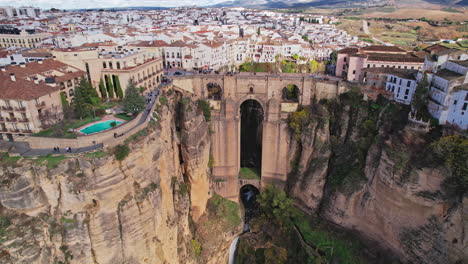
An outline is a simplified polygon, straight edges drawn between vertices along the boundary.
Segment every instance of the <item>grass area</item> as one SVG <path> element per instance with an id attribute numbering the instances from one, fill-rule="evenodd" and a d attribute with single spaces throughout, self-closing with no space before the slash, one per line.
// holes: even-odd
<path id="1" fill-rule="evenodd" d="M 129 116 L 125 113 L 122 113 L 114 115 L 114 117 L 127 121 L 130 121 L 134 119 L 136 117 L 133 115 Z"/>
<path id="2" fill-rule="evenodd" d="M 103 151 L 96 151 L 94 152 L 90 152 L 85 154 L 86 157 L 93 158 L 101 158 L 107 155 L 107 153 Z"/>
<path id="3" fill-rule="evenodd" d="M 75 129 L 87 124 L 93 122 L 101 120 L 101 118 L 100 117 L 92 118 L 94 117 L 90 117 L 82 120 L 79 120 L 65 121 L 55 125 L 50 128 L 46 130 L 41 131 L 37 133 L 33 134 L 33 136 L 40 137 L 47 137 L 70 138 L 75 138 L 77 137 L 75 133 L 74 132 L 70 132 L 69 129 Z"/>
<path id="4" fill-rule="evenodd" d="M 243 179 L 256 180 L 260 180 L 260 175 L 261 173 L 259 169 L 257 168 L 240 168 L 239 174 L 239 178 Z"/>
<path id="5" fill-rule="evenodd" d="M 443 8 L 442 11 L 447 12 L 457 13 L 461 13 L 463 14 L 464 12 L 457 9 L 452 8 L 448 7 L 450 8 Z"/>
<path id="6" fill-rule="evenodd" d="M 207 205 L 208 209 L 211 214 L 221 218 L 227 228 L 232 229 L 241 224 L 241 218 L 239 214 L 239 205 L 236 203 L 222 197 L 215 193 L 208 201 Z"/>
<path id="7" fill-rule="evenodd" d="M 46 156 L 42 156 L 35 160 L 36 163 L 40 165 L 43 164 L 44 161 L 46 161 L 46 165 L 48 169 L 56 168 L 59 164 L 62 161 L 68 157 L 66 157 L 61 155 L 57 156 L 48 155 Z"/>
<path id="8" fill-rule="evenodd" d="M 310 219 L 304 214 L 298 211 L 297 217 L 293 218 L 293 222 L 298 229 L 307 244 L 315 246 L 326 254 L 326 259 L 331 263 L 346 263 L 350 264 L 357 263 L 361 263 L 358 253 L 362 251 L 362 245 L 351 238 L 344 237 L 343 233 L 340 233 L 329 230 L 322 224 L 318 220 Z"/>
<path id="9" fill-rule="evenodd" d="M 3 153 L 0 153 L 0 165 L 8 166 L 12 166 L 16 164 L 16 162 L 22 157 L 10 157 L 9 153 L 5 152 L 1 152 Z"/>

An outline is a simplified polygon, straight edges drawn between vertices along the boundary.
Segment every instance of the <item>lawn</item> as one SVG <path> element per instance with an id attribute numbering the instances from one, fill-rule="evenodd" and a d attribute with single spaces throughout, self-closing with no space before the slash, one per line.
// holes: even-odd
<path id="1" fill-rule="evenodd" d="M 239 205 L 236 203 L 222 197 L 216 194 L 214 194 L 208 201 L 207 207 L 210 213 L 220 218 L 224 221 L 224 224 L 227 228 L 232 229 L 239 225 L 241 222 L 241 218 L 239 214 Z"/>
<path id="2" fill-rule="evenodd" d="M 46 130 L 41 131 L 37 133 L 33 134 L 33 136 L 40 137 L 48 137 L 69 138 L 75 138 L 77 137 L 75 133 L 74 132 L 70 132 L 67 130 L 71 129 L 75 129 L 89 123 L 101 120 L 100 116 L 95 118 L 91 117 L 90 117 L 80 120 L 64 121 L 66 122 L 57 124 Z"/>
<path id="3" fill-rule="evenodd" d="M 130 121 L 134 119 L 135 117 L 135 115 L 128 116 L 126 113 L 122 113 L 114 115 L 114 117 L 127 121 Z"/>
<path id="4" fill-rule="evenodd" d="M 96 151 L 94 152 L 89 152 L 85 154 L 86 157 L 93 158 L 101 158 L 107 155 L 107 153 L 103 151 Z"/>
<path id="5" fill-rule="evenodd" d="M 46 164 L 47 168 L 51 169 L 52 168 L 56 168 L 59 164 L 62 161 L 67 158 L 67 157 L 60 155 L 55 156 L 49 155 L 45 156 L 42 156 L 35 160 L 36 163 L 40 165 L 45 161 L 46 161 Z"/>
<path id="6" fill-rule="evenodd" d="M 15 157 L 11 157 L 10 158 L 9 153 L 5 152 L 1 152 L 0 155 L 0 165 L 8 166 L 12 166 L 12 165 L 16 164 L 16 162 L 22 157 L 17 156 Z"/>
<path id="7" fill-rule="evenodd" d="M 260 180 L 260 175 L 261 173 L 259 169 L 257 168 L 240 168 L 239 174 L 239 178 L 242 179 L 256 180 Z"/>
<path id="8" fill-rule="evenodd" d="M 360 243 L 340 232 L 330 230 L 326 225 L 322 224 L 316 219 L 311 219 L 298 210 L 298 214 L 293 220 L 294 225 L 296 226 L 307 244 L 315 246 L 326 254 L 326 258 L 330 261 L 339 261 L 336 263 L 346 263 L 353 264 L 362 263 L 359 256 L 362 251 L 362 246 Z"/>

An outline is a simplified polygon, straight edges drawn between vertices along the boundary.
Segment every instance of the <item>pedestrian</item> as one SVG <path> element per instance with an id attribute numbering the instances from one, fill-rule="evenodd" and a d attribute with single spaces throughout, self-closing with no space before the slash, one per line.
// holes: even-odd
<path id="1" fill-rule="evenodd" d="M 56 152 L 57 151 L 55 146 L 53 149 L 53 152 Z"/>
<path id="2" fill-rule="evenodd" d="M 69 148 L 69 152 L 72 153 L 72 150 L 70 146 Z"/>
<path id="3" fill-rule="evenodd" d="M 60 150 L 58 146 L 57 148 L 57 152 L 60 152 Z"/>

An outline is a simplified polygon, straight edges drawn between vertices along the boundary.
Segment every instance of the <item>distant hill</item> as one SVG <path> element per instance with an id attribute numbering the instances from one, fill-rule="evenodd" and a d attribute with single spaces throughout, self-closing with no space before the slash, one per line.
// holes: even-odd
<path id="1" fill-rule="evenodd" d="M 346 7 L 348 8 L 353 7 L 374 6 L 378 6 L 390 4 L 400 4 L 398 0 L 353 0 L 355 1 L 347 0 L 286 0 L 282 1 L 274 0 L 235 0 L 233 1 L 227 1 L 211 6 L 214 7 L 235 7 L 258 8 L 265 8 L 269 9 L 274 8 L 297 8 L 320 7 Z M 468 6 L 468 0 L 424 0 L 420 2 L 425 2 L 429 4 L 452 6 Z M 407 3 L 409 1 L 402 1 Z"/>

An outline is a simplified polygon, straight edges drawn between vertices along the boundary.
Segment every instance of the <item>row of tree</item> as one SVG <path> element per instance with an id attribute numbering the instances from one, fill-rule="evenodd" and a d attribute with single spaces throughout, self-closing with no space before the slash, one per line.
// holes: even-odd
<path id="1" fill-rule="evenodd" d="M 106 86 L 102 78 L 100 79 L 99 88 L 100 93 L 102 98 L 114 98 L 116 94 L 117 98 L 123 98 L 123 92 L 120 83 L 119 76 L 114 76 L 114 75 L 109 77 L 106 81 Z M 113 82 L 114 84 L 115 82 L 115 88 L 114 86 Z"/>
<path id="2" fill-rule="evenodd" d="M 100 105 L 102 104 L 102 99 L 108 96 L 113 98 L 113 88 L 111 85 L 109 90 L 102 88 L 102 79 L 100 83 L 99 88 L 102 98 L 98 95 L 96 90 L 86 78 L 82 78 L 79 83 L 79 84 L 75 89 L 75 95 L 72 104 L 69 104 L 66 99 L 63 92 L 61 96 L 65 117 L 69 118 L 73 117 L 81 119 L 92 116 L 96 118 L 96 109 L 101 109 Z M 123 98 L 122 105 L 125 112 L 135 115 L 144 110 L 145 106 L 145 99 L 139 92 L 135 84 L 130 81 L 129 82 L 125 91 L 125 98 L 124 96 L 117 76 L 116 78 L 117 94 L 119 98 Z"/>

